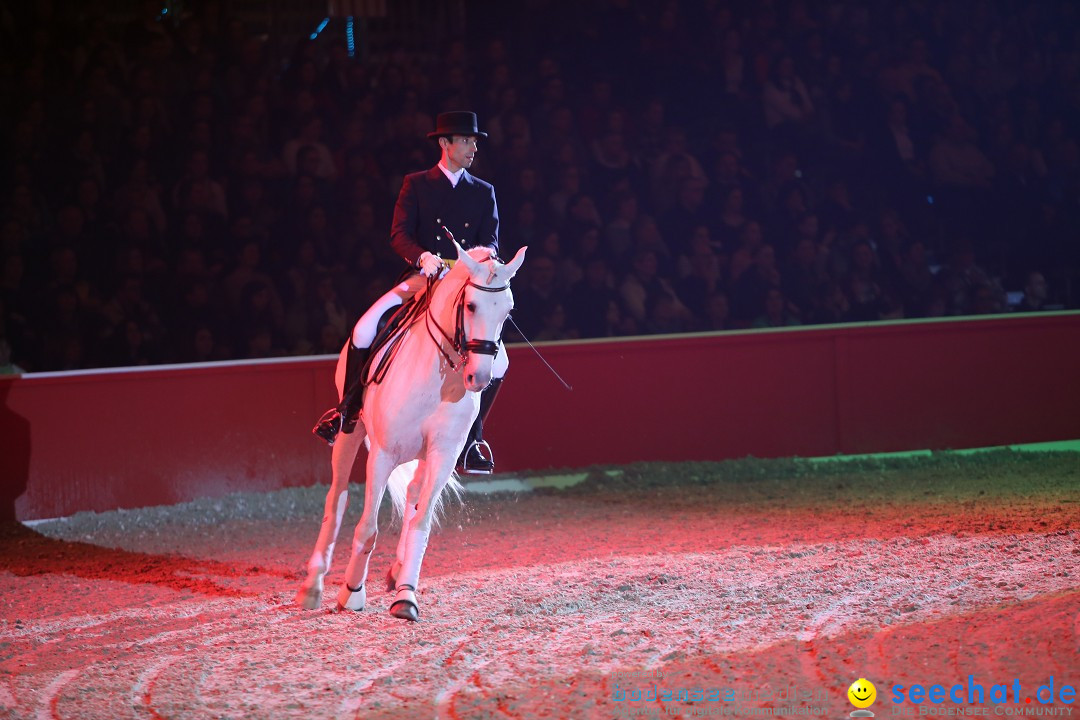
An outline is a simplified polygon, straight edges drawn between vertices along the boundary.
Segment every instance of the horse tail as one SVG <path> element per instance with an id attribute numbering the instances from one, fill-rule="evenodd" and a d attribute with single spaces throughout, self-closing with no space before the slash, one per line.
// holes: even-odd
<path id="1" fill-rule="evenodd" d="M 393 505 L 395 516 L 399 519 L 403 518 L 405 506 L 407 501 L 407 489 L 415 474 L 418 464 L 416 459 L 396 467 L 390 474 L 387 485 Z"/>
<path id="2" fill-rule="evenodd" d="M 395 515 L 398 520 L 403 519 L 407 498 L 408 486 L 415 476 L 419 461 L 413 460 L 398 466 L 393 470 L 388 480 L 388 488 Z M 447 492 L 451 493 L 456 500 L 460 501 L 464 489 L 459 480 L 456 472 L 452 472 L 443 490 L 435 500 L 434 523 L 438 524 L 442 513 L 443 505 Z"/>
<path id="3" fill-rule="evenodd" d="M 448 480 L 443 490 L 436 499 L 435 505 L 434 522 L 438 524 L 442 511 L 444 502 L 448 492 L 451 493 L 456 501 L 461 502 L 464 489 L 463 485 L 458 481 L 458 475 L 456 471 L 452 471 Z"/>

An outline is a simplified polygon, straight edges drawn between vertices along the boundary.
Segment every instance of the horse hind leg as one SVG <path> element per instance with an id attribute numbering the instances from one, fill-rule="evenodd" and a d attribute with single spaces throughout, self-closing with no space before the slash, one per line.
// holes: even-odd
<path id="1" fill-rule="evenodd" d="M 305 609 L 317 609 L 321 604 L 325 575 L 330 569 L 337 539 L 348 502 L 348 487 L 349 477 L 365 435 L 363 424 L 359 424 L 354 432 L 341 435 L 332 450 L 332 481 L 326 497 L 322 522 L 315 546 L 307 564 L 307 575 L 297 593 L 296 603 Z"/>
<path id="2" fill-rule="evenodd" d="M 346 572 L 346 577 L 338 594 L 336 606 L 339 612 L 344 610 L 359 611 L 363 610 L 366 605 L 366 589 L 365 584 L 370 556 L 374 549 L 378 534 L 377 527 L 369 529 L 362 519 L 358 524 L 354 533 L 352 556 Z"/>
<path id="3" fill-rule="evenodd" d="M 344 610 L 359 611 L 363 610 L 366 605 L 366 589 L 363 578 L 366 578 L 368 561 L 374 548 L 377 537 L 377 530 L 364 538 L 363 544 L 358 551 L 355 547 L 360 541 L 360 535 L 361 525 L 358 524 L 354 545 L 353 558 L 363 557 L 363 565 L 362 578 L 355 586 L 346 579 L 338 593 L 336 607 L 339 612 Z"/>

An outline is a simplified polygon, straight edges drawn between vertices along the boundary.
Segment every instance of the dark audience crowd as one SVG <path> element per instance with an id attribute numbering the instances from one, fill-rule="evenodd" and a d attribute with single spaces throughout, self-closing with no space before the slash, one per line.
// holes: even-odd
<path id="1" fill-rule="evenodd" d="M 425 137 L 440 110 L 475 109 L 486 132 L 472 171 L 497 187 L 503 257 L 528 244 L 530 253 L 514 285 L 516 327 L 532 341 L 775 327 L 1075 308 L 1080 259 L 1080 6 L 1065 1 L 963 0 L 787 0 L 432 2 L 462 9 L 455 23 L 421 42 L 350 51 L 338 18 L 314 38 L 270 37 L 224 2 L 144 3 L 128 18 L 116 15 L 116 3 L 55 1 L 0 8 L 0 366 L 35 371 L 336 353 L 359 315 L 406 269 L 388 245 L 390 218 L 403 175 L 434 165 L 438 149 Z"/>

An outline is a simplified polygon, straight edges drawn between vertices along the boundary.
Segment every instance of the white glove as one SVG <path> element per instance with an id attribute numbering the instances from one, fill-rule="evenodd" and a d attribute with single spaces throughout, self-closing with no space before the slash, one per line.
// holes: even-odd
<path id="1" fill-rule="evenodd" d="M 432 277 L 438 274 L 442 266 L 442 259 L 431 253 L 426 251 L 419 258 L 418 266 L 422 275 L 426 277 Z"/>

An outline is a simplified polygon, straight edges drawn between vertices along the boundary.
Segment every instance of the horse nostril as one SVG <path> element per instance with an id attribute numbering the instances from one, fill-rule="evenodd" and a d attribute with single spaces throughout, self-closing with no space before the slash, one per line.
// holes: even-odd
<path id="1" fill-rule="evenodd" d="M 469 385 L 473 385 L 475 376 L 473 374 L 469 374 L 466 378 L 466 383 Z"/>

